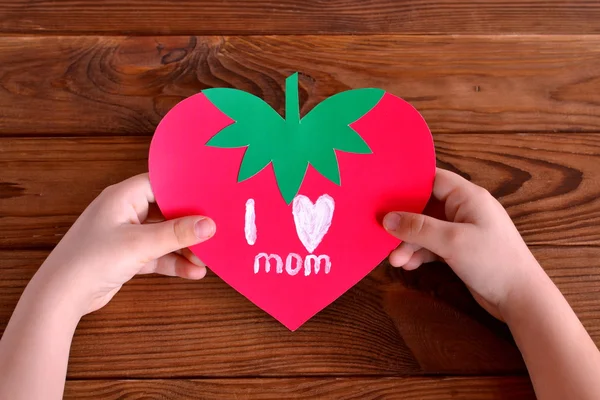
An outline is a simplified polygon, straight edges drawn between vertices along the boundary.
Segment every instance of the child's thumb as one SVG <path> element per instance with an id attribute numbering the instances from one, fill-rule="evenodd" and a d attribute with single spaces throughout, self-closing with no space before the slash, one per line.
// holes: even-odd
<path id="1" fill-rule="evenodd" d="M 403 241 L 423 247 L 442 257 L 448 252 L 448 243 L 447 239 L 452 236 L 455 229 L 455 225 L 449 222 L 436 219 L 426 215 L 404 212 L 391 212 L 386 215 L 383 220 L 383 225 L 386 230 L 394 236 Z"/>
<path id="2" fill-rule="evenodd" d="M 164 255 L 202 242 L 212 237 L 216 230 L 216 226 L 213 220 L 207 217 L 197 216 L 191 216 L 166 221 L 159 223 L 144 225 L 143 227 L 146 231 L 146 236 L 153 242 L 148 244 L 155 259 Z"/>

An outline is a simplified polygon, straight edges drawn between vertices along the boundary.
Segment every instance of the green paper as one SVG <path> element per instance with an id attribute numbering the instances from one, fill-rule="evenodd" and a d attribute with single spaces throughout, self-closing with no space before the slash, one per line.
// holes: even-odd
<path id="1" fill-rule="evenodd" d="M 219 132 L 206 143 L 207 146 L 223 148 L 247 147 L 238 174 L 238 182 L 251 178 L 272 162 L 278 187 L 286 203 L 290 204 L 300 189 L 309 164 L 325 177 L 336 184 L 341 185 L 340 172 L 335 150 L 361 154 L 369 154 L 373 152 L 359 134 L 349 126 L 368 112 L 378 103 L 385 91 L 379 89 L 356 89 L 337 94 L 323 101 L 304 117 L 300 120 L 298 89 L 298 74 L 296 73 L 286 79 L 286 118 L 284 119 L 263 100 L 249 93 L 234 89 L 208 89 L 203 92 L 212 103 L 235 122 Z"/>

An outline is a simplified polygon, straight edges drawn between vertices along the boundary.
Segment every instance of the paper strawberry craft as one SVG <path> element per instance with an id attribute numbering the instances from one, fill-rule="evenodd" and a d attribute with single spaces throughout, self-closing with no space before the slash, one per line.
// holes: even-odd
<path id="1" fill-rule="evenodd" d="M 240 90 L 224 88 L 207 89 L 179 103 L 161 121 L 152 140 L 149 159 L 150 179 L 160 209 L 168 219 L 188 215 L 206 215 L 216 220 L 217 232 L 213 238 L 192 248 L 193 252 L 227 283 L 293 331 L 349 289 L 378 265 L 399 242 L 381 227 L 381 216 L 394 209 L 421 213 L 429 199 L 435 174 L 435 155 L 431 134 L 422 116 L 407 102 L 380 89 L 369 88 L 345 91 L 326 99 L 303 117 L 299 114 L 298 75 L 294 74 L 286 80 L 285 119 L 258 97 Z"/>

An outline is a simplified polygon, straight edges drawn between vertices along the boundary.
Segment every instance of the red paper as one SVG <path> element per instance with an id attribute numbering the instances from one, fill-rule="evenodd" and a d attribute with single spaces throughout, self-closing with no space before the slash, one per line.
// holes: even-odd
<path id="1" fill-rule="evenodd" d="M 386 212 L 396 210 L 421 212 L 429 199 L 435 174 L 435 155 L 432 137 L 424 120 L 411 105 L 387 92 L 371 111 L 351 125 L 372 150 L 372 154 L 355 154 L 336 151 L 341 177 L 341 186 L 335 185 L 309 166 L 299 192 L 314 204 L 322 195 L 328 195 L 335 204 L 330 227 L 313 251 L 312 256 L 328 256 L 331 264 L 327 274 L 324 257 L 318 274 L 314 270 L 314 257 L 308 276 L 304 263 L 310 252 L 300 238 L 292 211 L 293 205 L 284 202 L 278 189 L 271 164 L 250 179 L 237 183 L 238 172 L 245 148 L 222 149 L 205 145 L 216 133 L 234 122 L 220 111 L 201 93 L 183 101 L 173 108 L 158 126 L 151 145 L 149 163 L 151 183 L 159 206 L 166 218 L 174 218 L 187 215 L 207 215 L 216 221 L 217 231 L 213 238 L 192 248 L 193 252 L 226 282 L 293 331 L 349 289 L 380 263 L 400 242 L 382 229 L 381 220 Z M 245 230 L 249 222 L 246 213 L 249 198 L 254 202 L 256 234 L 255 244 L 250 245 Z M 272 261 L 270 272 L 265 272 L 264 258 L 260 258 L 259 271 L 255 273 L 255 258 L 261 253 L 278 255 L 282 260 L 282 270 L 277 272 L 276 263 Z M 301 259 L 301 267 L 295 275 L 290 275 L 285 267 L 289 253 L 293 270 L 297 270 L 296 260 Z M 322 200 L 320 209 L 328 208 Z"/>

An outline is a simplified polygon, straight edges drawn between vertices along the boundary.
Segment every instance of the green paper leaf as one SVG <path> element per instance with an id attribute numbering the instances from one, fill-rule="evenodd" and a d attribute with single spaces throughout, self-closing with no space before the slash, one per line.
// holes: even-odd
<path id="1" fill-rule="evenodd" d="M 301 124 L 318 122 L 327 124 L 348 125 L 358 120 L 372 109 L 379 101 L 383 96 L 385 92 L 381 89 L 371 88 L 358 89 L 350 90 L 336 94 L 326 99 L 319 104 L 301 120 Z"/>
<path id="2" fill-rule="evenodd" d="M 266 103 L 254 95 L 236 89 L 210 89 L 202 91 L 217 108 L 236 122 L 223 129 L 207 142 L 208 146 L 227 148 L 247 146 L 238 174 L 238 183 L 250 178 L 272 163 L 278 187 L 286 203 L 290 204 L 300 189 L 309 164 L 325 177 L 336 184 L 341 185 L 340 171 L 335 150 L 361 154 L 373 153 L 366 142 L 349 126 L 371 110 L 379 102 L 385 91 L 378 89 L 360 89 L 343 92 L 329 98 L 318 105 L 305 117 L 300 120 L 298 94 L 298 73 L 286 78 L 286 116 L 285 120 Z"/>
<path id="3" fill-rule="evenodd" d="M 331 147 L 341 151 L 360 154 L 371 154 L 372 151 L 368 145 L 356 131 L 349 126 L 334 126 L 328 132 L 327 139 Z"/>
<path id="4" fill-rule="evenodd" d="M 214 147 L 231 148 L 247 146 L 258 140 L 264 142 L 276 135 L 283 129 L 285 122 L 278 113 L 260 98 L 244 91 L 227 88 L 223 89 L 208 89 L 202 92 L 219 110 L 235 121 L 235 123 L 226 127 L 209 140 L 206 145 Z"/>
<path id="5" fill-rule="evenodd" d="M 320 140 L 335 149 L 348 152 L 363 154 L 369 154 L 373 152 L 357 132 L 352 129 L 349 125 L 356 121 L 369 112 L 380 100 L 385 92 L 380 89 L 368 88 L 366 89 L 358 89 L 342 92 L 328 98 L 319 104 L 300 121 L 301 129 L 313 136 L 318 133 L 318 138 L 314 136 L 312 140 Z"/>
<path id="6" fill-rule="evenodd" d="M 238 178 L 238 182 L 241 182 L 254 176 L 268 165 L 272 161 L 271 158 L 270 152 L 266 151 L 264 147 L 262 147 L 257 144 L 251 144 L 245 151 L 239 172 Z"/>
<path id="7" fill-rule="evenodd" d="M 247 92 L 235 89 L 225 88 L 215 88 L 213 89 L 207 89 L 202 92 L 219 110 L 237 122 L 244 121 L 250 119 L 258 121 L 262 118 L 269 118 L 283 120 L 281 116 L 264 101 L 260 98 Z"/>
<path id="8" fill-rule="evenodd" d="M 316 151 L 310 155 L 309 162 L 316 170 L 328 179 L 337 185 L 341 185 L 339 167 L 337 159 L 335 152 L 332 148 L 319 148 L 320 151 Z"/>
<path id="9" fill-rule="evenodd" d="M 250 139 L 247 133 L 248 131 L 243 129 L 237 124 L 233 124 L 226 127 L 219 132 L 209 140 L 206 144 L 207 146 L 223 148 L 236 148 L 241 147 L 248 146 Z"/>
<path id="10" fill-rule="evenodd" d="M 297 154 L 287 152 L 290 157 L 283 155 L 274 159 L 273 162 L 273 166 L 278 185 L 281 193 L 286 203 L 290 205 L 300 188 L 305 175 L 308 164 L 304 159 Z"/>

